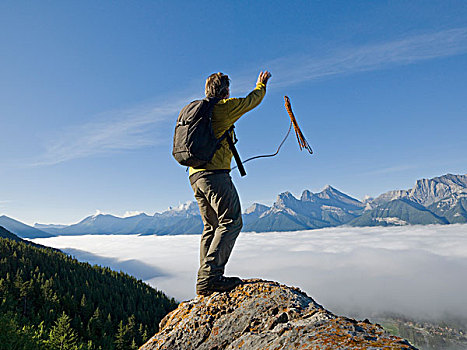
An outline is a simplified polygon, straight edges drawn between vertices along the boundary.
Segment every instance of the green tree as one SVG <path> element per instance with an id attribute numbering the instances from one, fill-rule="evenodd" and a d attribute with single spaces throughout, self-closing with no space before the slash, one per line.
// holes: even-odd
<path id="1" fill-rule="evenodd" d="M 17 323 L 10 313 L 4 315 L 0 315 L 0 350 L 34 350 L 41 349 L 40 345 L 40 341 L 38 339 L 38 332 L 35 332 L 32 328 L 28 327 L 24 327 L 20 329 Z"/>
<path id="2" fill-rule="evenodd" d="M 71 326 L 71 321 L 70 317 L 63 312 L 61 316 L 57 320 L 52 328 L 50 332 L 49 337 L 47 344 L 51 350 L 76 350 L 78 347 L 78 338 L 76 333 Z"/>
<path id="3" fill-rule="evenodd" d="M 115 339 L 115 349 L 118 350 L 127 350 L 129 345 L 127 327 L 123 326 L 123 321 L 120 321 L 119 324 L 117 333 Z"/>
<path id="4" fill-rule="evenodd" d="M 126 327 L 127 329 L 128 338 L 133 341 L 139 341 L 138 336 L 135 316 L 133 315 L 131 315 L 128 319 L 128 323 Z"/>
<path id="5" fill-rule="evenodd" d="M 93 315 L 90 319 L 87 327 L 89 336 L 93 339 L 100 339 L 103 335 L 103 326 L 99 307 L 97 307 Z"/>

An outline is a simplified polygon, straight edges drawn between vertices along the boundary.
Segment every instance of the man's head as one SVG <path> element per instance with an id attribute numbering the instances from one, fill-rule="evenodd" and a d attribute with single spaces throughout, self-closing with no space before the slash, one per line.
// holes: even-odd
<path id="1" fill-rule="evenodd" d="M 205 93 L 206 97 L 216 97 L 221 99 L 228 98 L 230 94 L 229 85 L 230 87 L 230 80 L 228 76 L 220 72 L 218 73 L 214 73 L 209 76 L 206 81 L 205 89 Z"/>

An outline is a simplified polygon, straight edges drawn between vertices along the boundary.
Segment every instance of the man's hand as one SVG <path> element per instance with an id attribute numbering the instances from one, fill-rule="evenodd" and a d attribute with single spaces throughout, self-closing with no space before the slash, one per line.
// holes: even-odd
<path id="1" fill-rule="evenodd" d="M 262 83 L 266 85 L 268 81 L 271 76 L 271 73 L 268 71 L 261 71 L 258 77 L 257 83 Z"/>

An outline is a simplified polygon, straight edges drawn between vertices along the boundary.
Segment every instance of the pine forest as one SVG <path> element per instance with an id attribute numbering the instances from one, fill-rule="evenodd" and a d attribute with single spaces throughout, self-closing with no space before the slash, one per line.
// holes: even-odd
<path id="1" fill-rule="evenodd" d="M 71 350 L 111 350 L 136 349 L 155 333 L 162 318 L 177 306 L 176 301 L 139 280 L 124 273 L 78 261 L 72 257 L 54 249 L 33 246 L 25 241 L 0 238 L 0 350 L 24 349 Z"/>

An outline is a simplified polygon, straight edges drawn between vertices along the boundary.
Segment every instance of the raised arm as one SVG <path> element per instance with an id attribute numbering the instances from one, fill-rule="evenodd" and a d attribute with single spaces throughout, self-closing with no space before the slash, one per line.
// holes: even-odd
<path id="1" fill-rule="evenodd" d="M 271 76 L 271 72 L 265 71 L 259 74 L 256 85 L 255 89 L 248 94 L 245 98 L 233 98 L 228 100 L 228 106 L 229 120 L 232 124 L 239 119 L 242 115 L 246 113 L 260 104 L 265 94 L 266 90 L 266 86 L 268 81 Z"/>

